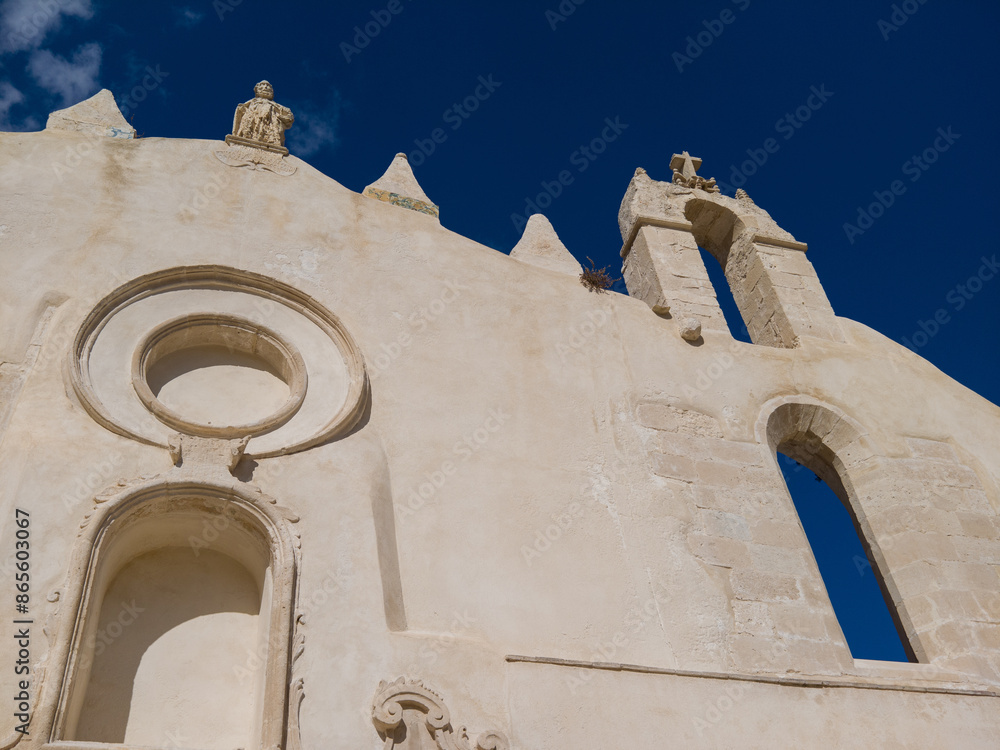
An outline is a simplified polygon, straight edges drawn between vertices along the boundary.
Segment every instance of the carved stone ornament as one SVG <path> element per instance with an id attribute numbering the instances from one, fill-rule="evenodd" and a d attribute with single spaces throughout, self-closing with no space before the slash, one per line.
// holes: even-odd
<path id="1" fill-rule="evenodd" d="M 696 174 L 703 161 L 696 157 L 692 157 L 686 150 L 679 154 L 674 154 L 671 160 L 670 165 L 673 170 L 673 184 L 695 189 L 699 189 L 709 193 L 721 193 L 714 178 L 706 179 Z"/>
<path id="2" fill-rule="evenodd" d="M 100 301 L 81 325 L 70 352 L 67 374 L 71 387 L 85 409 L 102 426 L 122 436 L 169 450 L 172 464 L 189 468 L 208 465 L 225 470 L 238 463 L 244 451 L 255 460 L 297 452 L 348 435 L 364 416 L 370 399 L 368 377 L 360 348 L 341 321 L 317 301 L 297 289 L 272 278 L 228 267 L 208 265 L 165 269 L 129 281 Z M 258 361 L 288 387 L 289 399 L 214 425 L 197 409 L 187 409 L 163 400 L 150 383 L 151 371 L 175 352 L 194 352 L 205 343 Z M 208 401 L 223 391 L 192 387 L 188 393 L 201 392 Z M 323 388 L 308 388 L 310 382 L 326 384 Z"/>
<path id="3" fill-rule="evenodd" d="M 237 440 L 225 440 L 184 435 L 176 433 L 168 437 L 168 449 L 171 460 L 176 466 L 195 470 L 216 467 L 224 467 L 231 472 L 242 458 L 251 436 L 246 436 Z"/>
<path id="4" fill-rule="evenodd" d="M 488 731 L 479 735 L 473 747 L 464 726 L 457 732 L 453 729 L 448 709 L 439 695 L 419 681 L 412 681 L 401 677 L 392 683 L 381 682 L 373 700 L 372 717 L 380 736 L 384 741 L 384 750 L 423 750 L 428 747 L 440 750 L 509 750 L 510 744 L 502 732 Z"/>
<path id="5" fill-rule="evenodd" d="M 234 118 L 232 134 L 226 136 L 225 140 L 229 148 L 214 153 L 225 164 L 236 167 L 250 167 L 257 170 L 266 170 L 286 176 L 295 173 L 296 167 L 285 162 L 284 157 L 289 153 L 285 145 L 285 131 L 294 124 L 294 116 L 290 109 L 274 102 L 272 85 L 266 81 L 262 81 L 255 86 L 255 98 L 237 106 Z"/>

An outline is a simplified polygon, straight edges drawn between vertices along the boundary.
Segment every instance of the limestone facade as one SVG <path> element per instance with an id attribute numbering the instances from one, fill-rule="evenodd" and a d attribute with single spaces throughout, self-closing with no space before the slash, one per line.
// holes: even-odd
<path id="1" fill-rule="evenodd" d="M 154 748 L 300 750 L 337 747 L 463 750 L 594 748 L 994 748 L 1000 731 L 1000 409 L 863 324 L 836 316 L 801 243 L 743 193 L 730 199 L 697 173 L 700 161 L 682 152 L 658 180 L 637 169 L 618 212 L 627 295 L 590 293 L 579 281 L 580 266 L 544 217 L 533 217 L 510 257 L 448 231 L 402 156 L 359 195 L 283 150 L 283 128 L 292 124 L 267 86 L 238 114 L 230 142 L 133 137 L 107 92 L 53 116 L 40 133 L 0 133 L 0 583 L 10 594 L 0 692 L 16 698 L 0 720 L 0 748 Z M 852 659 L 776 460 L 778 450 L 818 473 L 850 509 L 912 658 L 911 664 Z M 726 326 L 698 248 L 719 260 L 754 343 L 736 341 Z M 26 612 L 13 610 L 19 562 L 28 562 Z M 248 119 L 259 115 L 282 131 L 254 129 Z M 14 672 L 24 650 L 27 675 Z"/>

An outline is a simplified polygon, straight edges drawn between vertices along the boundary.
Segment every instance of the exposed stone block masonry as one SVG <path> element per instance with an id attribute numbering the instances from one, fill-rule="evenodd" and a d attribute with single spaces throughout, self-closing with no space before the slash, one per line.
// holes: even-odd
<path id="1" fill-rule="evenodd" d="M 133 137 L 108 92 L 52 116 L 43 133 L 0 133 L 0 538 L 0 589 L 13 588 L 16 509 L 31 515 L 30 626 L 7 624 L 0 656 L 0 692 L 28 705 L 30 724 L 0 713 L 0 748 L 71 750 L 132 746 L 210 750 L 306 750 L 341 747 L 422 750 L 693 748 L 995 748 L 1000 734 L 1000 411 L 905 348 L 834 312 L 800 243 L 742 192 L 725 197 L 685 151 L 662 167 L 663 182 L 638 169 L 618 212 L 627 295 L 591 293 L 579 283 L 581 267 L 545 217 L 533 216 L 509 257 L 447 230 L 403 155 L 359 195 L 286 152 L 283 133 L 295 120 L 264 82 L 238 110 L 228 142 Z M 777 463 L 778 450 L 819 474 L 850 509 L 915 663 L 865 662 L 850 654 Z M 720 262 L 754 344 L 736 341 L 726 328 L 698 247 Z M 28 688 L 15 681 L 15 628 L 33 627 Z"/>
<path id="2" fill-rule="evenodd" d="M 641 168 L 629 186 L 618 218 L 625 244 L 622 250 L 624 275 L 630 294 L 648 303 L 657 313 L 696 317 L 707 330 L 728 330 L 698 248 L 703 247 L 720 262 L 753 343 L 790 348 L 796 346 L 801 335 L 844 341 L 835 316 L 811 263 L 805 257 L 806 246 L 778 227 L 767 213 L 757 207 L 742 190 L 736 199 L 720 195 L 713 180 L 705 183 L 706 190 L 699 187 L 692 159 L 686 153 L 674 158 L 677 166 L 684 164 L 685 173 L 676 171 L 672 184 L 653 182 Z"/>

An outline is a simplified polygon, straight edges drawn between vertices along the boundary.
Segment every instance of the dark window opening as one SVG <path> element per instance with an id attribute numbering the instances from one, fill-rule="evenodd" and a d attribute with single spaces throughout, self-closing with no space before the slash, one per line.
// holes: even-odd
<path id="1" fill-rule="evenodd" d="M 725 320 L 733 337 L 738 340 L 748 343 L 752 343 L 747 327 L 737 306 L 727 279 L 718 260 L 703 248 L 699 248 L 710 280 L 714 289 Z"/>
<path id="2" fill-rule="evenodd" d="M 881 574 L 875 565 L 851 512 L 827 483 L 811 470 L 780 451 L 777 456 L 788 489 L 816 560 L 835 613 L 853 657 L 859 659 L 907 662 L 917 662 L 904 634 L 894 607 L 890 602 Z M 836 472 L 817 468 L 832 481 L 840 485 Z M 838 488 L 843 495 L 844 490 L 841 484 Z"/>

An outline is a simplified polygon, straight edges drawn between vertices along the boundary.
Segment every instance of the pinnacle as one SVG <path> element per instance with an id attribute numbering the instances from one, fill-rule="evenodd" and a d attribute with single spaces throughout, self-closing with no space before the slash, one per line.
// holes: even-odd
<path id="1" fill-rule="evenodd" d="M 510 256 L 522 262 L 577 277 L 582 273 L 582 267 L 561 241 L 548 219 L 543 214 L 533 214 L 528 221 L 521 239 L 511 252 Z"/>
<path id="2" fill-rule="evenodd" d="M 365 188 L 363 195 L 399 206 L 438 217 L 439 209 L 429 198 L 416 180 L 405 154 L 398 152 L 384 174 L 377 180 Z"/>
<path id="3" fill-rule="evenodd" d="M 113 95 L 108 89 L 103 89 L 95 95 L 70 107 L 52 112 L 49 116 L 46 126 L 46 130 L 63 130 L 109 137 L 131 139 L 135 137 L 135 129 L 125 120 L 116 103 Z"/>

